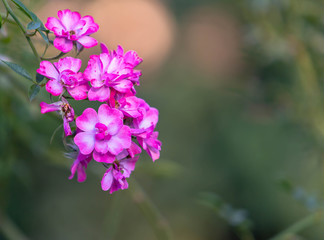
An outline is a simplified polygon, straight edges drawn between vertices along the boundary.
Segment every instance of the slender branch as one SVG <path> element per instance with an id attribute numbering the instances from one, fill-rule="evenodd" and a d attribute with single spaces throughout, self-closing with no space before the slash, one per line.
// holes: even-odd
<path id="1" fill-rule="evenodd" d="M 41 57 L 41 60 L 54 60 L 59 58 L 65 55 L 66 54 L 68 53 L 65 53 L 61 52 L 61 53 L 54 57 L 50 58 Z"/>
<path id="2" fill-rule="evenodd" d="M 144 191 L 138 183 L 133 178 L 132 181 L 131 186 L 128 190 L 129 194 L 130 193 L 133 200 L 138 206 L 142 212 L 144 216 L 151 225 L 156 235 L 157 239 L 162 240 L 168 240 L 172 239 L 171 232 L 171 230 L 167 222 L 152 202 L 145 193 Z"/>
<path id="3" fill-rule="evenodd" d="M 2 24 L 6 23 L 7 22 L 12 24 L 16 24 L 16 22 L 11 19 L 10 20 L 7 16 L 7 14 L 0 13 L 0 14 L 3 19 L 3 23 Z"/>
<path id="4" fill-rule="evenodd" d="M 309 215 L 295 223 L 269 240 L 283 240 L 290 236 L 299 232 L 317 223 L 321 220 L 323 220 L 323 212 L 321 211 L 319 211 Z"/>
<path id="5" fill-rule="evenodd" d="M 26 35 L 26 33 L 25 29 L 22 24 L 19 20 L 18 18 L 14 13 L 10 7 L 7 1 L 8 0 L 2 0 L 3 3 L 7 11 L 11 16 L 17 24 L 19 28 L 20 28 L 29 44 L 38 62 L 40 62 L 40 58 L 34 45 L 29 36 Z"/>

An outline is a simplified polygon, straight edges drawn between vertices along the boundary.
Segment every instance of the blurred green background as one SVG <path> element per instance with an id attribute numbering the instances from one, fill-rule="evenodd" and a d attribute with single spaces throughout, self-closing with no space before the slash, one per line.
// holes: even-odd
<path id="1" fill-rule="evenodd" d="M 94 162 L 89 165 L 87 182 L 81 184 L 68 179 L 71 161 L 63 156 L 64 148 L 61 142 L 61 132 L 55 136 L 50 145 L 50 138 L 60 122 L 51 116 L 40 114 L 39 101 L 50 101 L 44 88 L 31 104 L 28 99 L 28 89 L 31 83 L 21 78 L 4 65 L 0 66 L 0 239 L 23 239 L 18 235 L 23 234 L 29 239 L 142 239 L 157 239 L 149 219 L 138 203 L 138 190 L 133 188 L 138 182 L 167 222 L 175 240 L 251 239 L 246 229 L 250 229 L 256 239 L 267 239 L 312 213 L 321 213 L 324 199 L 323 183 L 324 131 L 324 5 L 323 1 L 277 0 L 200 0 L 164 1 L 160 0 L 86 1 L 22 1 L 45 22 L 48 16 L 56 16 L 57 10 L 68 8 L 79 11 L 83 15 L 91 14 L 100 25 L 100 31 L 94 36 L 112 49 L 119 45 L 138 51 L 145 61 L 139 67 L 143 72 L 141 86 L 137 88 L 138 95 L 160 111 L 158 129 L 162 143 L 161 159 L 153 163 L 144 152 L 130 180 L 130 189 L 110 194 L 101 190 L 100 181 L 105 169 Z M 0 57 L 20 64 L 32 73 L 39 67 L 22 34 L 15 25 L 7 23 L 0 30 Z M 324 221 L 318 221 L 287 239 L 324 239 Z M 86 50 L 81 55 L 84 69 L 89 55 L 100 53 L 99 47 L 93 50 Z M 78 115 L 88 105 L 72 102 Z M 33 40 L 41 53 L 45 44 L 39 38 Z M 0 3 L 0 13 L 5 14 L 5 8 Z M 29 22 L 13 7 L 25 22 Z M 49 54 L 57 53 L 53 48 Z"/>

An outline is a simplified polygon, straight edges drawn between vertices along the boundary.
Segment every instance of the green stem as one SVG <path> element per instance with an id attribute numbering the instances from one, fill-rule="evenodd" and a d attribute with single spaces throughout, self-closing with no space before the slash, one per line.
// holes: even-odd
<path id="1" fill-rule="evenodd" d="M 4 20 L 2 24 L 6 23 L 7 22 L 12 24 L 16 24 L 16 22 L 11 19 L 8 18 L 6 14 L 0 13 L 1 16 L 3 20 Z"/>
<path id="2" fill-rule="evenodd" d="M 313 225 L 317 223 L 321 220 L 323 220 L 323 212 L 321 211 L 319 211 L 309 215 L 295 223 L 269 240 L 283 240 L 288 238 L 288 237 L 293 235 Z"/>
<path id="3" fill-rule="evenodd" d="M 138 206 L 142 212 L 144 216 L 151 225 L 156 235 L 157 239 L 162 240 L 168 240 L 172 239 L 171 234 L 171 230 L 167 222 L 157 209 L 152 202 L 147 196 L 144 191 L 138 183 L 133 179 L 132 180 L 131 186 L 128 190 L 133 200 Z"/>
<path id="4" fill-rule="evenodd" d="M 6 9 L 11 16 L 17 24 L 19 28 L 20 28 L 29 44 L 38 62 L 40 62 L 40 58 L 34 45 L 29 36 L 26 35 L 26 33 L 25 29 L 22 24 L 19 20 L 17 16 L 14 13 L 10 7 L 7 1 L 8 0 L 2 0 L 3 3 Z"/>

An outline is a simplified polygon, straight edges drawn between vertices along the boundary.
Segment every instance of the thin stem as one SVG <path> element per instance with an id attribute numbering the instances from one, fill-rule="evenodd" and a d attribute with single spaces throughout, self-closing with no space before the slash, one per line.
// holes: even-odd
<path id="1" fill-rule="evenodd" d="M 156 235 L 157 239 L 162 240 L 168 240 L 172 239 L 171 234 L 171 230 L 167 222 L 152 202 L 145 193 L 144 191 L 138 183 L 133 179 L 132 180 L 131 186 L 128 190 L 134 202 L 135 202 L 142 212 L 144 216 L 151 225 Z"/>
<path id="2" fill-rule="evenodd" d="M 7 14 L 0 13 L 0 14 L 3 19 L 3 23 L 1 24 L 5 24 L 7 22 L 12 24 L 16 24 L 16 22 L 8 18 L 8 11 Z"/>
<path id="3" fill-rule="evenodd" d="M 269 240 L 282 240 L 303 230 L 317 223 L 321 220 L 323 220 L 323 212 L 321 211 L 319 211 L 309 215 L 295 223 Z"/>
<path id="4" fill-rule="evenodd" d="M 17 24 L 19 28 L 20 28 L 29 44 L 38 62 L 40 62 L 40 58 L 34 45 L 29 36 L 26 35 L 26 33 L 25 29 L 22 24 L 12 10 L 9 5 L 7 1 L 8 0 L 2 0 L 3 3 L 6 9 L 11 16 Z"/>
<path id="5" fill-rule="evenodd" d="M 59 58 L 65 55 L 66 54 L 68 53 L 65 53 L 61 52 L 61 53 L 54 57 L 50 58 L 41 57 L 41 60 L 54 60 Z"/>

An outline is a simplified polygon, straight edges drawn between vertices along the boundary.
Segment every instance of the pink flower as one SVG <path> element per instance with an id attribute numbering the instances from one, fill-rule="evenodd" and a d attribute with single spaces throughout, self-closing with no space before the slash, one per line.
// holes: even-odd
<path id="1" fill-rule="evenodd" d="M 141 116 L 141 106 L 144 101 L 144 100 L 141 99 L 134 96 L 131 96 L 123 97 L 117 100 L 116 96 L 111 96 L 114 94 L 111 94 L 109 101 L 109 105 L 114 108 L 119 109 L 124 115 L 124 117 L 136 118 Z"/>
<path id="2" fill-rule="evenodd" d="M 77 146 L 73 142 L 69 144 L 67 144 L 67 146 L 70 150 L 71 148 L 71 152 L 65 153 L 65 156 L 74 160 L 74 161 L 71 167 L 71 174 L 69 178 L 71 180 L 74 176 L 76 172 L 77 174 L 77 178 L 78 182 L 84 182 L 86 179 L 86 174 L 85 170 L 86 170 L 89 163 L 92 159 L 92 156 L 90 155 L 84 155 L 81 153 L 80 152 Z"/>
<path id="3" fill-rule="evenodd" d="M 151 132 L 144 138 L 138 137 L 137 139 L 139 143 L 143 148 L 149 155 L 152 158 L 153 162 L 158 159 L 159 159 L 160 155 L 161 147 L 161 142 L 157 139 L 158 137 L 159 132 Z"/>
<path id="4" fill-rule="evenodd" d="M 102 45 L 103 51 L 100 55 L 92 55 L 89 60 L 88 65 L 84 72 L 84 77 L 91 82 L 92 88 L 89 90 L 88 97 L 90 101 L 99 101 L 103 102 L 108 100 L 110 96 L 112 89 L 118 93 L 125 94 L 130 91 L 135 93 L 134 84 L 139 84 L 138 80 L 140 75 L 140 72 L 133 69 L 141 60 L 134 51 L 124 56 L 122 48 L 120 46 L 119 54 L 114 51 L 110 53 L 109 52 L 105 45 Z"/>
<path id="5" fill-rule="evenodd" d="M 69 178 L 71 180 L 74 176 L 76 172 L 77 174 L 77 181 L 80 182 L 84 182 L 86 179 L 86 174 L 85 170 L 86 170 L 89 163 L 92 159 L 91 153 L 90 155 L 84 155 L 81 153 L 79 153 L 77 157 L 71 167 L 71 174 Z"/>
<path id="6" fill-rule="evenodd" d="M 87 16 L 81 17 L 80 13 L 76 12 L 72 12 L 68 9 L 64 10 L 58 12 L 58 19 L 53 17 L 49 17 L 45 25 L 49 30 L 53 31 L 56 37 L 54 41 L 54 46 L 59 50 L 65 53 L 69 52 L 73 48 L 73 44 L 75 41 L 78 48 L 82 46 L 86 48 L 90 48 L 97 45 L 97 40 L 88 36 L 98 31 L 99 27 L 94 21 L 93 17 Z"/>
<path id="7" fill-rule="evenodd" d="M 135 168 L 135 165 L 139 157 L 140 156 L 137 156 L 133 158 L 122 158 L 119 154 L 116 161 L 112 163 L 112 164 L 108 169 L 104 175 L 102 179 L 101 184 L 103 190 L 106 191 L 110 189 L 110 194 L 111 194 L 115 191 L 121 189 L 123 190 L 128 188 L 128 184 L 126 178 L 129 178 L 131 173 Z"/>
<path id="8" fill-rule="evenodd" d="M 74 111 L 73 109 L 65 98 L 62 97 L 62 101 L 60 101 L 50 104 L 44 103 L 46 102 L 41 102 L 40 105 L 41 109 L 41 113 L 44 114 L 48 112 L 57 111 L 59 111 L 63 119 L 63 124 L 65 135 L 68 136 L 72 134 L 71 129 L 69 125 L 69 122 L 73 122 L 74 120 Z"/>
<path id="9" fill-rule="evenodd" d="M 82 61 L 78 59 L 71 57 L 65 57 L 54 63 L 54 65 L 48 61 L 42 61 L 40 64 L 40 68 L 36 70 L 40 74 L 50 79 L 46 85 L 46 90 L 50 93 L 55 96 L 60 96 L 65 88 L 75 100 L 81 100 L 87 98 L 87 93 L 90 88 L 87 81 L 83 79 L 83 74 L 80 72 L 78 72 L 81 67 Z"/>
<path id="10" fill-rule="evenodd" d="M 154 132 L 154 130 L 158 121 L 158 110 L 154 108 L 149 108 L 148 110 L 143 107 L 142 109 L 141 107 L 142 115 L 142 116 L 135 119 L 134 119 L 132 124 L 133 128 L 131 129 L 132 135 L 136 136 L 138 141 L 138 142 L 142 147 L 149 155 L 152 159 L 154 161 L 158 159 L 160 157 L 161 143 L 157 138 L 158 136 L 158 132 Z"/>
<path id="11" fill-rule="evenodd" d="M 93 157 L 96 161 L 101 162 L 111 163 L 115 160 L 115 156 L 124 150 L 130 148 L 131 144 L 131 138 L 130 127 L 123 125 L 123 115 L 121 111 L 111 108 L 106 104 L 102 104 L 98 110 L 98 114 L 94 109 L 90 108 L 85 109 L 81 116 L 76 119 L 76 125 L 81 131 L 75 136 L 74 141 L 79 148 L 81 153 L 85 155 L 93 153 Z"/>
<path id="12" fill-rule="evenodd" d="M 111 53 L 112 56 L 117 57 L 123 58 L 126 65 L 126 68 L 133 69 L 140 64 L 143 60 L 144 59 L 140 58 L 136 52 L 132 50 L 129 51 L 124 54 L 124 52 L 123 48 L 119 45 L 118 45 L 116 50 Z M 139 78 L 141 75 L 141 71 L 137 70 L 133 70 L 133 73 L 129 80 L 131 80 L 138 85 L 139 85 Z M 106 45 L 102 43 L 101 44 L 102 53 L 106 53 L 109 54 L 109 51 Z"/>

